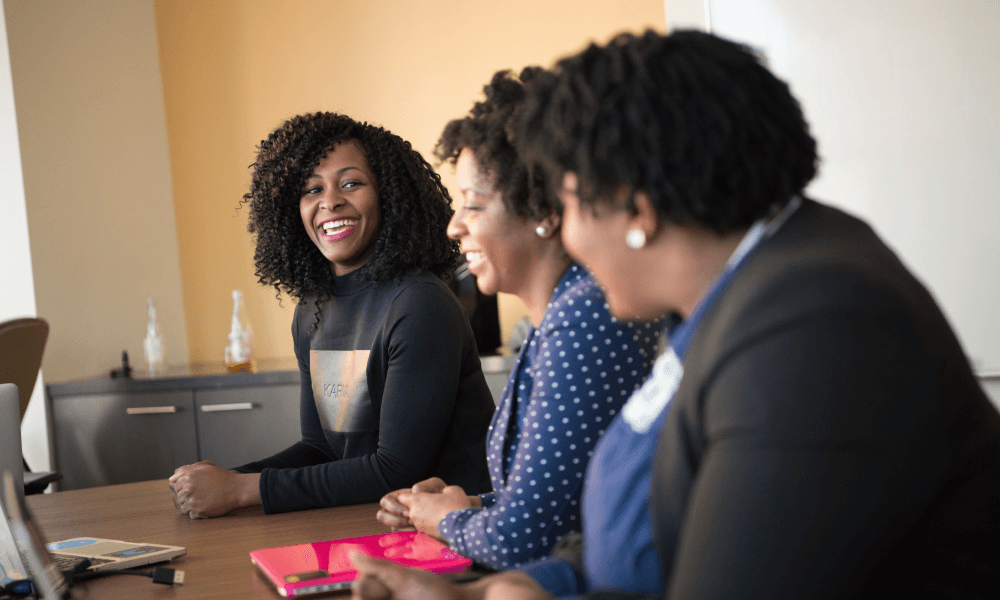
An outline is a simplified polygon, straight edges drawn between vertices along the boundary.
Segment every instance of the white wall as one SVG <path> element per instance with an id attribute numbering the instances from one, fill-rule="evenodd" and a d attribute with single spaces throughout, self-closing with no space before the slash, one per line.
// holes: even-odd
<path id="1" fill-rule="evenodd" d="M 35 299 L 23 180 L 6 29 L 2 6 L 0 6 L 0 321 L 16 318 L 36 316 Z M 25 458 L 34 470 L 46 470 L 50 468 L 47 433 L 45 425 L 43 379 L 39 376 L 22 428 L 22 446 Z"/>
<path id="2" fill-rule="evenodd" d="M 772 70 L 789 84 L 802 105 L 817 140 L 822 161 L 819 175 L 807 191 L 812 197 L 839 206 L 866 219 L 934 294 L 956 331 L 977 372 L 983 375 L 1000 372 L 1000 127 L 1000 4 L 995 0 L 839 0 L 833 3 L 804 0 L 665 0 L 668 25 L 707 26 L 713 33 L 749 43 L 765 52 Z"/>
<path id="3" fill-rule="evenodd" d="M 9 57 L 16 105 L 24 188 L 30 237 L 37 314 L 49 322 L 50 333 L 43 363 L 48 384 L 81 378 L 107 377 L 109 370 L 120 365 L 122 350 L 127 350 L 134 368 L 144 367 L 142 345 L 147 319 L 146 297 L 154 297 L 170 364 L 188 363 L 187 334 L 154 10 L 152 0 L 3 0 Z M 204 130 L 207 139 L 216 133 Z"/>

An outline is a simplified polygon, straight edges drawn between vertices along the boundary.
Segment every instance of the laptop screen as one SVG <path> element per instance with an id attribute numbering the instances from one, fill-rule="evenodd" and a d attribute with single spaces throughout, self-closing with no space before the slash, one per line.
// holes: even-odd
<path id="1" fill-rule="evenodd" d="M 11 473 L 3 473 L 4 507 L 8 520 L 14 543 L 22 558 L 36 589 L 48 600 L 60 600 L 68 594 L 69 584 L 52 560 L 45 546 L 44 540 L 32 519 L 23 497 L 23 480 L 15 481 Z"/>
<path id="2" fill-rule="evenodd" d="M 13 383 L 0 384 L 0 440 L 4 440 L 0 445 L 0 473 L 10 472 L 15 480 L 23 481 L 23 464 L 20 425 L 20 409 L 18 389 Z M 23 486 L 18 492 L 23 496 Z"/>
<path id="3" fill-rule="evenodd" d="M 5 585 L 17 580 L 26 579 L 28 575 L 14 541 L 13 534 L 5 511 L 0 504 L 0 585 Z"/>
<path id="4" fill-rule="evenodd" d="M 13 384 L 0 384 L 0 440 L 5 440 L 0 445 L 0 474 L 10 472 L 15 481 L 22 477 L 22 463 L 18 388 Z M 5 510 L 0 510 L 0 563 L 0 585 L 4 585 L 13 581 L 26 578 L 28 576 L 16 547 Z M 23 494 L 23 486 L 19 491 Z"/>

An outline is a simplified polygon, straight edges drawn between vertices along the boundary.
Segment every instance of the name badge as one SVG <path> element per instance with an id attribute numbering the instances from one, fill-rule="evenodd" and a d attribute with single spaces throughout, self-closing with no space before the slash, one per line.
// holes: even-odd
<path id="1" fill-rule="evenodd" d="M 645 434 L 663 411 L 669 404 L 677 390 L 683 373 L 683 365 L 673 349 L 669 348 L 655 361 L 652 374 L 638 391 L 634 393 L 621 410 L 623 419 L 636 433 Z"/>

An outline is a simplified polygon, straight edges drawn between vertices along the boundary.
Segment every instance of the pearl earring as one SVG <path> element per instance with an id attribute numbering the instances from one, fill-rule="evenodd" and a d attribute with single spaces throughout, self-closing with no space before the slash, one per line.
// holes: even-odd
<path id="1" fill-rule="evenodd" d="M 538 225 L 540 226 L 536 227 L 536 232 L 538 236 L 543 238 L 547 236 L 548 232 L 548 231 L 544 226 Z"/>
<path id="2" fill-rule="evenodd" d="M 639 249 L 645 246 L 647 240 L 644 232 L 639 229 L 632 229 L 627 233 L 625 242 L 628 247 L 632 249 Z"/>

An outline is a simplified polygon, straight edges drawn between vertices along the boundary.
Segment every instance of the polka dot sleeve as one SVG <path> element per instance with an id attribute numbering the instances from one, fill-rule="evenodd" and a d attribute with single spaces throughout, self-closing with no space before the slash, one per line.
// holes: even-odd
<path id="1" fill-rule="evenodd" d="M 521 358 L 526 377 L 512 376 L 491 427 L 487 456 L 495 492 L 482 496 L 484 507 L 451 512 L 439 524 L 439 529 L 455 550 L 493 569 L 507 569 L 547 555 L 551 547 L 562 535 L 580 528 L 580 500 L 585 468 L 596 442 L 632 392 L 640 386 L 652 363 L 657 328 L 643 325 L 632 327 L 611 319 L 600 289 L 583 269 L 574 265 L 558 286 L 540 327 L 533 332 Z M 519 387 L 516 395 L 510 387 Z"/>

